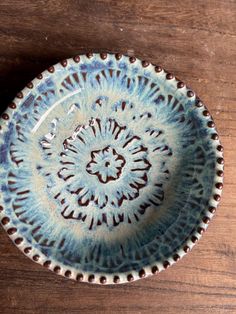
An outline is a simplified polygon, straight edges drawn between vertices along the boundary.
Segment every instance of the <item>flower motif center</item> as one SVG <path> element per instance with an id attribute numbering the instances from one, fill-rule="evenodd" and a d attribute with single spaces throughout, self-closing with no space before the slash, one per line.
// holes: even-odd
<path id="1" fill-rule="evenodd" d="M 89 230 L 104 225 L 116 227 L 121 223 L 127 223 L 138 222 L 148 209 L 152 210 L 163 203 L 164 197 L 164 191 L 163 186 L 169 177 L 169 171 L 165 164 L 172 154 L 171 148 L 167 145 L 163 131 L 152 125 L 152 114 L 148 112 L 141 113 L 135 112 L 132 106 L 130 114 L 132 119 L 130 123 L 121 125 L 114 117 L 95 118 L 91 117 L 85 124 L 75 125 L 70 136 L 59 138 L 53 135 L 55 127 L 53 124 L 51 134 L 46 134 L 41 143 L 43 151 L 50 157 L 55 150 L 55 155 L 58 156 L 58 144 L 61 143 L 62 150 L 59 155 L 56 172 L 51 173 L 48 168 L 40 170 L 48 180 L 48 189 L 60 207 L 62 218 L 86 222 Z M 64 126 L 63 121 L 59 121 L 57 127 L 59 129 L 59 122 Z M 145 124 L 140 123 L 140 119 L 145 120 Z M 119 113 L 115 111 L 113 115 L 117 114 L 119 119 Z M 56 140 L 57 145 L 53 145 Z"/>
<path id="2" fill-rule="evenodd" d="M 102 183 L 105 184 L 111 181 L 117 180 L 120 176 L 123 168 L 126 162 L 123 156 L 117 153 L 115 149 L 110 146 L 108 146 L 101 150 L 92 151 L 91 154 L 91 159 L 89 163 L 87 164 L 86 169 L 89 174 L 97 176 L 98 180 Z"/>

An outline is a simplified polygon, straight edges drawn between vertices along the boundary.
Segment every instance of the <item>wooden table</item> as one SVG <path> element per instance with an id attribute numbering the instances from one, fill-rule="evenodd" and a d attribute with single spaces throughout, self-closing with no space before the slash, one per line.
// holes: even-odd
<path id="1" fill-rule="evenodd" d="M 225 150 L 225 183 L 222 202 L 212 223 L 201 241 L 185 258 L 169 269 L 154 277 L 129 284 L 117 286 L 95 286 L 74 282 L 55 275 L 27 259 L 11 242 L 1 227 L 0 230 L 0 313 L 11 313 L 139 313 L 236 313 L 236 157 L 236 54 L 236 0 L 165 1 L 145 0 L 108 1 L 104 0 L 95 1 L 37 0 L 0 0 L 0 87 L 1 111 L 12 100 L 16 93 L 42 70 L 64 58 L 89 51 L 121 52 L 139 57 L 161 65 L 189 84 L 206 103 L 216 122 Z"/>

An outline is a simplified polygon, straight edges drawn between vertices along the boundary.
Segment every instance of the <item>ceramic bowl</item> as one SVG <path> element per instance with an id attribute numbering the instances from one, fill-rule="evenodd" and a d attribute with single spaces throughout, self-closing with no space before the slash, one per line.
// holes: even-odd
<path id="1" fill-rule="evenodd" d="M 80 281 L 102 284 L 125 283 L 155 274 L 169 267 L 189 251 L 199 239 L 206 228 L 216 209 L 223 185 L 223 161 L 222 151 L 215 125 L 209 112 L 194 92 L 170 73 L 145 61 L 119 54 L 90 54 L 62 61 L 39 75 L 20 92 L 2 115 L 0 123 L 0 221 L 12 240 L 25 255 L 58 274 Z"/>

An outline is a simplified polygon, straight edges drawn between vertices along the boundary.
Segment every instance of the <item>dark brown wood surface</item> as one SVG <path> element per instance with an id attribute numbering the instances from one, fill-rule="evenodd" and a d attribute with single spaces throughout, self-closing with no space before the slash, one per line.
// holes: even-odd
<path id="1" fill-rule="evenodd" d="M 136 56 L 161 65 L 182 79 L 195 90 L 207 105 L 215 120 L 225 149 L 225 183 L 222 201 L 216 215 L 204 236 L 192 252 L 172 267 L 154 277 L 129 284 L 117 286 L 95 286 L 77 283 L 55 275 L 27 259 L 11 242 L 4 231 L 0 227 L 0 313 L 122 313 L 236 313 L 236 142 L 236 0 L 157 1 L 153 0 L 99 1 L 86 0 L 82 1 L 56 0 L 0 0 L 0 98 L 2 112 L 17 92 L 21 89 L 42 70 L 64 58 L 89 51 L 119 52 Z"/>

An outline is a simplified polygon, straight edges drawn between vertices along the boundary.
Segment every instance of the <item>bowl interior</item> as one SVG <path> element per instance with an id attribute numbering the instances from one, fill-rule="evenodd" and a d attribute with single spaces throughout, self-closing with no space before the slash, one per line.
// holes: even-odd
<path id="1" fill-rule="evenodd" d="M 207 127 L 207 121 L 196 104 L 195 94 L 188 93 L 187 87 L 178 88 L 176 80 L 169 76 L 162 70 L 136 60 L 132 63 L 129 58 L 123 56 L 120 60 L 109 54 L 104 61 L 99 55 L 93 55 L 92 59 L 82 55 L 78 60 L 68 60 L 66 65 L 58 64 L 33 82 L 33 88 L 27 88 L 23 91 L 24 97 L 12 116 L 4 133 L 4 140 L 1 144 L 1 188 L 3 192 L 6 211 L 19 232 L 33 249 L 43 254 L 43 258 L 72 269 L 86 272 L 112 274 L 138 270 L 170 258 L 174 253 L 179 251 L 190 235 L 194 233 L 211 198 L 214 183 L 216 163 L 216 152 L 214 144 L 210 138 L 212 130 Z"/>

